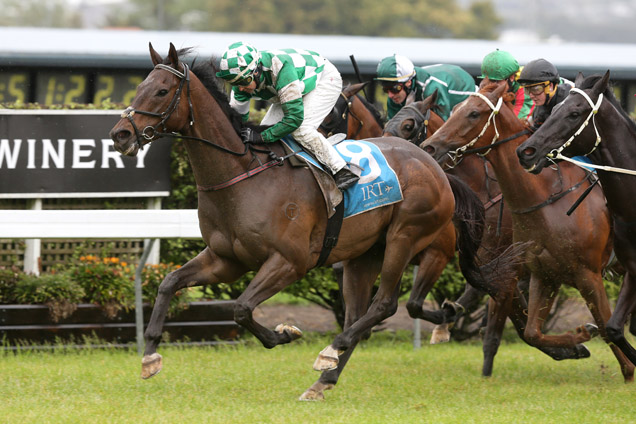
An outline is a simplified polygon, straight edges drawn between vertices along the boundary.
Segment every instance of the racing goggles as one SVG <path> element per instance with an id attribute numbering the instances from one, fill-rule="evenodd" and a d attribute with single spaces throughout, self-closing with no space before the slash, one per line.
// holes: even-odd
<path id="1" fill-rule="evenodd" d="M 547 82 L 544 82 L 529 86 L 525 86 L 524 89 L 529 93 L 527 94 L 538 95 L 546 91 L 546 87 L 548 87 L 550 83 L 546 81 Z"/>
<path id="2" fill-rule="evenodd" d="M 404 89 L 404 84 L 400 83 L 400 84 L 391 83 L 389 84 L 383 84 L 382 86 L 382 90 L 386 93 L 398 94 L 399 93 Z"/>
<path id="3" fill-rule="evenodd" d="M 237 80 L 233 82 L 231 82 L 231 85 L 238 86 L 242 86 L 244 87 L 250 85 L 254 79 L 254 77 L 253 75 L 249 75 L 245 77 Z"/>

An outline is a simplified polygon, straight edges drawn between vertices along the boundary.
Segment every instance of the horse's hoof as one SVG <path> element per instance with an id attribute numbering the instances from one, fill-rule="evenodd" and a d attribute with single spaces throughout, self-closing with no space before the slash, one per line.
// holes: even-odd
<path id="1" fill-rule="evenodd" d="M 286 333 L 291 339 L 291 341 L 301 338 L 303 334 L 301 330 L 295 326 L 281 323 L 277 326 L 276 327 L 274 331 L 283 334 L 281 333 Z"/>
<path id="2" fill-rule="evenodd" d="M 576 359 L 580 359 L 587 358 L 591 356 L 591 353 L 587 347 L 583 344 L 579 344 L 575 346 L 576 356 L 575 360 Z"/>
<path id="3" fill-rule="evenodd" d="M 313 365 L 313 369 L 317 371 L 326 371 L 333 370 L 337 369 L 339 361 L 338 356 L 344 352 L 335 350 L 331 345 L 329 345 L 319 353 L 318 357 Z"/>
<path id="4" fill-rule="evenodd" d="M 162 356 L 156 352 L 151 355 L 147 355 L 143 357 L 142 362 L 142 366 L 141 379 L 147 379 L 152 377 L 160 372 L 162 368 Z"/>
<path id="5" fill-rule="evenodd" d="M 300 396 L 298 400 L 301 401 L 320 401 L 324 400 L 324 393 L 321 391 L 317 391 L 311 388 L 309 389 L 308 389 Z"/>
<path id="6" fill-rule="evenodd" d="M 591 338 L 593 338 L 599 335 L 599 330 L 598 326 L 592 323 L 586 323 L 584 326 L 584 327 L 588 332 L 589 333 Z"/>
<path id="7" fill-rule="evenodd" d="M 430 340 L 430 344 L 436 344 L 448 342 L 450 341 L 450 333 L 448 330 L 448 325 L 440 325 L 434 327 Z"/>

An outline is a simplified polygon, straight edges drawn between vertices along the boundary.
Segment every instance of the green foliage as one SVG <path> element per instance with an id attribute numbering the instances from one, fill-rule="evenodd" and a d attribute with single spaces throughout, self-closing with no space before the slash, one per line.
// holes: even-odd
<path id="1" fill-rule="evenodd" d="M 25 277 L 25 273 L 16 266 L 9 267 L 0 267 L 0 303 L 8 304 L 15 302 L 15 289 L 21 280 Z"/>
<path id="2" fill-rule="evenodd" d="M 26 303 L 43 304 L 53 301 L 67 301 L 71 303 L 79 303 L 83 298 L 85 294 L 83 289 L 65 274 L 44 274 L 41 276 L 27 275 L 25 274 L 14 287 L 12 295 L 13 300 L 19 303 Z"/>
<path id="3" fill-rule="evenodd" d="M 2 7 L 2 14 L 0 14 L 0 26 L 50 27 L 51 28 L 78 28 L 82 26 L 82 21 L 80 13 L 72 9 L 66 0 L 48 0 L 44 2 L 41 0 L 0 0 L 0 7 Z"/>
<path id="4" fill-rule="evenodd" d="M 179 0 L 161 3 L 154 0 L 132 0 L 132 11 L 124 15 L 120 9 L 109 14 L 109 26 L 138 26 L 144 29 L 194 30 L 201 31 L 300 34 L 376 36 L 389 37 L 471 38 L 497 39 L 496 29 L 501 20 L 496 14 L 491 0 L 480 0 L 470 4 L 467 8 L 460 6 L 456 0 L 406 0 L 388 5 L 384 0 L 352 0 L 344 2 L 335 0 L 305 0 L 300 3 L 294 0 L 246 0 L 238 2 L 233 0 Z"/>

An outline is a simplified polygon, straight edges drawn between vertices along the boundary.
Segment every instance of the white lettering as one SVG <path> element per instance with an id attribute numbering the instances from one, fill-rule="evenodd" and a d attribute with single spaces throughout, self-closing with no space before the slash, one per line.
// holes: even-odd
<path id="1" fill-rule="evenodd" d="M 13 151 L 10 150 L 9 139 L 0 139 L 0 169 L 4 161 L 6 158 L 7 168 L 10 169 L 15 169 L 20 150 L 22 139 L 15 139 Z"/>
<path id="2" fill-rule="evenodd" d="M 27 169 L 35 169 L 35 146 L 36 140 L 34 139 L 27 139 L 28 149 L 27 151 L 28 155 L 27 165 Z"/>
<path id="3" fill-rule="evenodd" d="M 56 151 L 50 139 L 42 139 L 43 150 L 42 159 L 42 169 L 49 169 L 49 159 L 52 160 L 56 168 L 60 169 L 64 169 L 65 157 L 65 150 L 64 150 L 66 139 L 57 139 L 57 149 Z"/>
<path id="4" fill-rule="evenodd" d="M 90 156 L 93 150 L 83 149 L 83 147 L 95 147 L 95 139 L 73 139 L 73 159 L 72 168 L 84 169 L 93 168 L 95 167 L 95 160 L 83 162 L 81 158 L 86 158 Z"/>
<path id="5" fill-rule="evenodd" d="M 101 168 L 109 168 L 109 160 L 114 160 L 116 168 L 125 168 L 124 164 L 121 158 L 121 154 L 116 151 L 112 147 L 114 143 L 112 139 L 102 139 L 102 161 Z"/>
<path id="6" fill-rule="evenodd" d="M 137 156 L 137 163 L 136 168 L 145 168 L 144 160 L 146 155 L 150 149 L 150 145 L 147 145 L 145 149 L 141 150 L 138 151 Z"/>

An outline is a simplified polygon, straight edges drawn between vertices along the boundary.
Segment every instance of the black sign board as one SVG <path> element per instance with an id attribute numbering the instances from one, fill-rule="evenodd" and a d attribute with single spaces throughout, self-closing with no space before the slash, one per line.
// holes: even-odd
<path id="1" fill-rule="evenodd" d="M 29 110 L 11 111 L 0 111 L 0 198 L 90 197 L 147 197 L 168 196 L 170 188 L 170 158 L 171 140 L 158 140 L 144 147 L 135 158 L 126 157 L 115 151 L 108 133 L 119 119 L 119 111 L 73 111 Z"/>

